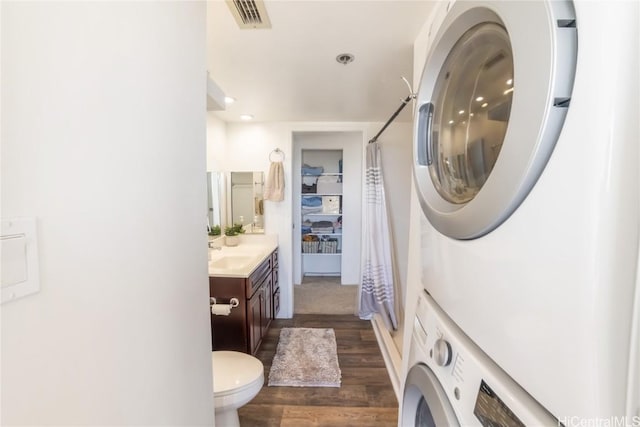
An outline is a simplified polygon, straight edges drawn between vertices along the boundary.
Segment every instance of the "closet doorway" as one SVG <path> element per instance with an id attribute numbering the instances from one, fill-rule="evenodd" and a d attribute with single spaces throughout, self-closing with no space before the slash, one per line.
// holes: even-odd
<path id="1" fill-rule="evenodd" d="M 359 131 L 305 131 L 293 133 L 292 185 L 293 191 L 292 209 L 293 225 L 293 277 L 295 286 L 310 281 L 338 283 L 342 285 L 357 285 L 360 279 L 361 267 L 362 205 L 362 161 L 363 134 Z"/>

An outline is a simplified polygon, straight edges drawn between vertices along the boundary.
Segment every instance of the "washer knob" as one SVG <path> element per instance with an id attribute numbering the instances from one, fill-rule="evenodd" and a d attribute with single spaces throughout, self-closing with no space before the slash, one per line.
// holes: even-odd
<path id="1" fill-rule="evenodd" d="M 434 358 L 437 365 L 442 366 L 446 366 L 451 363 L 452 355 L 452 351 L 451 346 L 446 340 L 442 338 L 438 338 L 434 345 Z"/>

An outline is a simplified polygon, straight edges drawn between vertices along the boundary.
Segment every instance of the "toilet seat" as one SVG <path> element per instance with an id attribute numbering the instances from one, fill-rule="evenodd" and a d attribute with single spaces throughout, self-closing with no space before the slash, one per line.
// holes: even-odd
<path id="1" fill-rule="evenodd" d="M 214 384 L 214 393 L 215 397 L 229 396 L 230 395 L 243 392 L 248 389 L 252 389 L 256 388 L 260 389 L 264 383 L 264 377 L 257 377 L 255 380 L 248 384 L 236 388 L 223 391 L 217 391 Z"/>
<path id="2" fill-rule="evenodd" d="M 217 395 L 225 395 L 238 392 L 254 386 L 258 383 L 263 383 L 264 379 L 263 375 L 264 369 L 262 363 L 256 358 L 247 354 L 233 351 L 212 351 L 212 363 L 214 375 L 214 393 Z M 216 370 L 216 365 L 225 368 Z"/>

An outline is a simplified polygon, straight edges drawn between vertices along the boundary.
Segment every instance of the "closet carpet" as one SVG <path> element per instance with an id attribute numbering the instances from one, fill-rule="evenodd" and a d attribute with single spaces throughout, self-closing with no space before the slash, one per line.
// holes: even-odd
<path id="1" fill-rule="evenodd" d="M 241 427 L 393 427 L 397 426 L 398 403 L 370 322 L 361 320 L 352 314 L 339 315 L 294 314 L 293 319 L 277 319 L 273 321 L 256 355 L 264 363 L 265 377 L 267 379 L 282 327 L 333 328 L 335 332 L 339 365 L 342 373 L 341 387 L 269 387 L 265 385 L 257 396 L 249 403 L 238 410 Z"/>
<path id="2" fill-rule="evenodd" d="M 294 314 L 317 314 L 340 315 L 349 314 L 354 315 L 356 312 L 356 304 L 358 285 L 340 285 L 340 277 L 327 277 L 305 276 L 301 285 L 294 285 Z"/>

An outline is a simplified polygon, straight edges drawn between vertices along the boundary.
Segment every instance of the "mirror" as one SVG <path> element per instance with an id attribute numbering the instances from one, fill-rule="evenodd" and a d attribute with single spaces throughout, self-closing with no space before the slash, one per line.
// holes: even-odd
<path id="1" fill-rule="evenodd" d="M 223 192 L 224 188 L 224 176 L 222 172 L 207 172 L 207 192 L 208 204 L 207 217 L 208 225 L 210 229 L 215 226 L 220 226 L 223 231 L 225 225 L 222 221 L 224 208 L 223 204 L 224 198 Z"/>
<path id="2" fill-rule="evenodd" d="M 230 197 L 229 224 L 243 224 L 245 229 L 245 233 L 264 233 L 264 201 L 263 197 L 264 187 L 264 172 L 251 171 L 249 172 L 230 172 Z"/>

